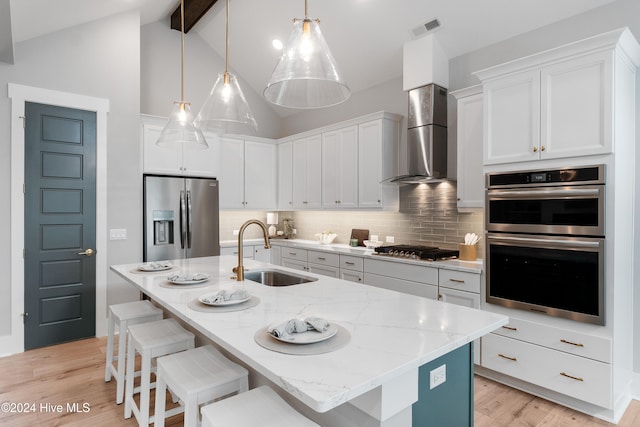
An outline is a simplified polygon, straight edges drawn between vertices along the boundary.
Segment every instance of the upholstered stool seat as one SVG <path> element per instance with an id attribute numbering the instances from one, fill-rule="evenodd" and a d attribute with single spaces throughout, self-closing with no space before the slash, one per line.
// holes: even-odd
<path id="1" fill-rule="evenodd" d="M 310 427 L 319 425 L 297 412 L 268 386 L 262 386 L 244 393 L 213 403 L 202 408 L 202 419 L 203 427 Z"/>
<path id="2" fill-rule="evenodd" d="M 156 360 L 157 365 L 155 411 L 154 418 L 156 427 L 163 427 L 165 418 L 184 411 L 184 427 L 193 427 L 200 425 L 199 418 L 199 405 L 210 402 L 230 394 L 248 391 L 248 371 L 241 366 L 227 359 L 217 350 L 212 346 L 206 346 L 162 357 Z M 165 411 L 166 392 L 167 388 L 183 403 L 178 407 Z"/>
<path id="3" fill-rule="evenodd" d="M 105 378 L 105 382 L 109 382 L 113 375 L 116 379 L 116 401 L 119 405 L 123 402 L 125 381 L 125 369 L 127 333 L 128 326 L 153 321 L 162 320 L 163 316 L 162 310 L 153 305 L 150 301 L 145 300 L 110 305 L 109 309 L 108 320 L 108 336 L 106 356 Z M 118 326 L 119 334 L 119 338 L 117 355 L 114 356 L 114 338 L 116 325 Z M 112 363 L 117 360 L 117 369 Z"/>
<path id="4" fill-rule="evenodd" d="M 128 326 L 128 339 L 125 398 L 125 418 L 130 418 L 133 412 L 140 426 L 146 426 L 155 420 L 149 416 L 150 394 L 151 385 L 150 380 L 152 359 L 193 348 L 195 340 L 193 334 L 180 326 L 174 318 Z M 134 363 L 136 351 L 141 357 L 140 387 L 134 387 Z M 138 390 L 140 394 L 139 407 L 135 404 L 134 395 Z"/>

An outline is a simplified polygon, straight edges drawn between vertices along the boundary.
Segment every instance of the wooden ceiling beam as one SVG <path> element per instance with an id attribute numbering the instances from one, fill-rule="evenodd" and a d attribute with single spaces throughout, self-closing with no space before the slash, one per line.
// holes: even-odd
<path id="1" fill-rule="evenodd" d="M 185 24 L 184 32 L 187 33 L 207 12 L 218 0 L 185 0 L 184 9 L 185 9 L 185 13 L 184 26 Z M 180 4 L 177 9 L 171 14 L 171 29 L 180 31 L 181 27 Z"/>

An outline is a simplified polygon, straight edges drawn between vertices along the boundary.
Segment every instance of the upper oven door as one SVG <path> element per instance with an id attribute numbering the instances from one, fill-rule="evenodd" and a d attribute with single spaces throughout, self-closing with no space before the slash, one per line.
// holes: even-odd
<path id="1" fill-rule="evenodd" d="M 486 227 L 489 232 L 508 232 L 595 236 L 604 236 L 604 185 L 587 185 L 583 186 L 570 186 L 494 189 L 486 190 Z"/>

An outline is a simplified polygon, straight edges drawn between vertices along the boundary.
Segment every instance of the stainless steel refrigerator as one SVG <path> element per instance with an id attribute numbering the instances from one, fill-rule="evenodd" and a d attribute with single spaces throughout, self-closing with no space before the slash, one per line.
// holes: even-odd
<path id="1" fill-rule="evenodd" d="M 214 178 L 181 177 L 150 175 L 143 176 L 144 201 L 144 237 L 143 258 L 144 262 L 207 256 L 215 256 L 220 254 L 219 237 L 219 182 Z"/>

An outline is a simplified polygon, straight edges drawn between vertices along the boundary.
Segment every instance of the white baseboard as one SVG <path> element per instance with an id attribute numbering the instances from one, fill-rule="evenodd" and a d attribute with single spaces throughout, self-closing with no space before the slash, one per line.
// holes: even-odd
<path id="1" fill-rule="evenodd" d="M 640 372 L 633 372 L 632 377 L 632 379 L 630 388 L 630 392 L 631 398 L 636 400 L 640 400 Z"/>

